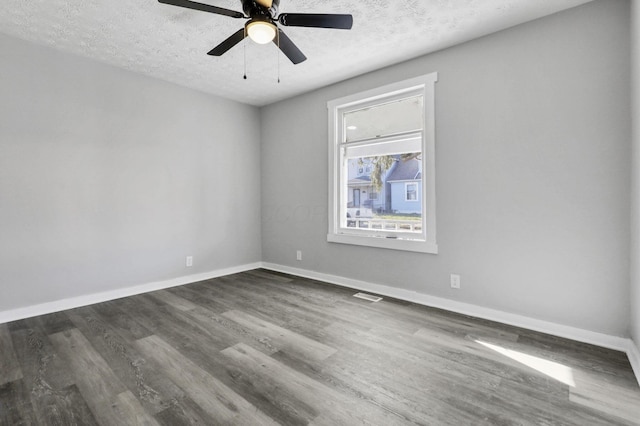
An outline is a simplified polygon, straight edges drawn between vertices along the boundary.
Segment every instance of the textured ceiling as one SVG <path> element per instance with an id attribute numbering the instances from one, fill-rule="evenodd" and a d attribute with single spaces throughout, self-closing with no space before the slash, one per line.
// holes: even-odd
<path id="1" fill-rule="evenodd" d="M 1 0 L 0 5 L 0 32 L 217 95 L 253 105 L 264 105 L 367 72 L 412 58 L 590 1 L 584 0 L 281 0 L 280 12 L 323 13 L 350 13 L 355 17 L 352 31 L 308 28 L 282 27 L 309 59 L 295 67 L 282 55 L 278 55 L 275 44 L 258 45 L 247 39 L 221 57 L 209 57 L 206 52 L 243 26 L 243 20 L 161 4 L 154 0 Z M 241 0 L 200 0 L 205 3 L 241 11 Z M 244 60 L 245 48 L 248 80 L 243 80 Z M 279 62 L 281 83 L 277 82 Z"/>

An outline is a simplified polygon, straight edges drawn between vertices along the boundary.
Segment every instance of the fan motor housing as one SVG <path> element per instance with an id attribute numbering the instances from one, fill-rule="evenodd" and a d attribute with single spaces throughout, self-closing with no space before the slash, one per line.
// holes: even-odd
<path id="1" fill-rule="evenodd" d="M 272 20 L 277 14 L 278 9 L 280 0 L 272 0 L 272 5 L 269 9 L 263 6 L 254 0 L 242 0 L 243 10 L 246 15 L 252 18 L 256 18 L 263 17 L 268 18 L 265 20 Z"/>

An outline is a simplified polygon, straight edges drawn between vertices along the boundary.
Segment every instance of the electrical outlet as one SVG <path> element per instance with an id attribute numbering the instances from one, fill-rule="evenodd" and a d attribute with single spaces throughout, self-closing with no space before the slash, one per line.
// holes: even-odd
<path id="1" fill-rule="evenodd" d="M 461 282 L 461 278 L 460 275 L 455 274 L 451 274 L 450 277 L 450 284 L 451 288 L 458 289 L 460 289 Z"/>
<path id="2" fill-rule="evenodd" d="M 186 259 L 186 267 L 192 267 L 193 265 L 193 256 L 187 256 Z"/>
<path id="3" fill-rule="evenodd" d="M 301 250 L 297 250 L 296 253 L 296 259 L 297 261 L 301 261 L 302 259 L 302 252 Z"/>

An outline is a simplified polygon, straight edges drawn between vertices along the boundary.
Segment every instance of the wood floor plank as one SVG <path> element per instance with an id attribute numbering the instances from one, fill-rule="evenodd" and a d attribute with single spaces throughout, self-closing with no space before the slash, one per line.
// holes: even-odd
<path id="1" fill-rule="evenodd" d="M 132 316 L 120 309 L 122 305 L 120 300 L 91 305 L 91 309 L 105 322 L 110 324 L 122 338 L 130 342 L 152 335 L 152 331 L 143 326 L 140 322 L 133 319 Z"/>
<path id="2" fill-rule="evenodd" d="M 159 424 L 154 417 L 150 416 L 141 406 L 139 402 L 133 394 L 128 390 L 116 396 L 115 402 L 112 405 L 114 411 L 118 412 L 118 417 L 130 424 L 145 426 L 158 426 Z"/>
<path id="3" fill-rule="evenodd" d="M 61 356 L 65 357 L 79 389 L 97 420 L 101 425 L 120 425 L 129 423 L 133 419 L 144 419 L 144 424 L 149 425 L 157 424 L 156 420 L 147 414 L 137 400 L 132 400 L 120 395 L 128 391 L 125 386 L 112 371 L 104 359 L 95 350 L 81 332 L 76 329 L 71 329 L 50 336 L 52 342 Z"/>
<path id="4" fill-rule="evenodd" d="M 313 313 L 320 317 L 330 318 L 330 322 L 340 321 L 353 324 L 360 324 L 373 323 L 400 332 L 415 332 L 421 326 L 411 321 L 400 321 L 395 314 L 388 314 L 371 307 L 376 304 L 352 297 L 356 292 L 352 290 L 348 290 L 329 285 L 324 290 L 320 284 L 304 280 L 297 280 L 289 284 L 260 283 L 277 293 L 275 297 L 281 292 L 285 293 L 287 299 L 301 306 L 309 313 Z M 235 280 L 241 283 L 243 280 Z M 299 282 L 305 284 L 300 286 Z M 316 326 L 321 325 L 320 321 Z M 319 286 L 320 290 L 316 291 Z"/>
<path id="5" fill-rule="evenodd" d="M 201 314 L 211 316 L 209 324 L 203 319 L 199 319 L 190 326 L 183 324 L 186 319 L 181 319 L 182 312 L 174 312 L 170 315 L 157 315 L 157 311 L 149 308 L 142 297 L 135 305 L 139 307 L 135 312 L 130 311 L 133 317 L 151 326 L 154 321 L 161 338 L 169 343 L 172 347 L 179 348 L 184 355 L 201 368 L 231 387 L 239 393 L 255 406 L 282 424 L 301 424 L 296 414 L 270 399 L 254 391 L 254 384 L 243 374 L 242 369 L 227 363 L 224 357 L 211 355 L 219 353 L 220 349 L 216 340 L 208 338 L 212 333 L 216 334 L 220 333 L 219 326 L 226 330 L 237 331 L 237 340 L 245 342 L 253 338 L 245 336 L 245 331 L 234 322 L 216 314 Z M 260 350 L 270 352 L 268 342 L 259 342 Z M 184 417 L 178 408 L 175 413 L 167 413 L 167 417 L 176 415 Z M 203 326 L 209 326 L 208 332 L 202 335 Z M 188 418 L 193 414 L 185 410 L 185 414 Z M 187 313 L 193 316 L 198 309 Z"/>
<path id="6" fill-rule="evenodd" d="M 65 361 L 55 349 L 43 331 L 39 317 L 22 321 L 12 334 L 12 338 L 16 355 L 20 363 L 23 374 L 24 385 L 38 424 L 47 424 L 48 419 L 64 419 L 90 417 L 82 414 L 84 411 L 82 407 L 73 407 L 75 400 L 82 400 L 74 397 L 74 381 L 67 369 Z"/>
<path id="7" fill-rule="evenodd" d="M 224 312 L 223 316 L 234 321 L 244 327 L 251 330 L 259 336 L 263 336 L 274 342 L 276 346 L 284 350 L 318 362 L 325 359 L 337 352 L 337 349 L 328 346 L 273 324 L 251 315 L 236 310 Z"/>
<path id="8" fill-rule="evenodd" d="M 146 328 L 160 328 L 159 338 L 175 338 L 180 344 L 196 347 L 206 344 L 207 350 L 217 352 L 240 341 L 244 342 L 268 353 L 272 353 L 279 350 L 267 340 L 253 334 L 229 319 L 211 312 L 207 309 L 201 307 L 188 311 L 173 309 L 169 306 L 149 296 L 145 295 L 128 300 L 123 303 L 123 310 L 136 309 L 137 314 L 132 314 L 132 317 L 144 324 Z"/>
<path id="9" fill-rule="evenodd" d="M 53 425 L 99 425 L 79 390 L 74 384 L 64 389 L 57 390 L 41 395 L 33 406 L 37 406 L 37 415 L 40 424 Z"/>
<path id="10" fill-rule="evenodd" d="M 66 312 L 56 312 L 49 314 L 43 315 L 36 318 L 30 319 L 30 321 L 35 321 L 38 323 L 44 334 L 48 335 L 74 328 L 74 326 L 69 319 Z"/>
<path id="11" fill-rule="evenodd" d="M 627 421 L 640 423 L 640 394 L 631 392 L 624 387 L 598 380 L 591 376 L 578 370 L 574 370 L 574 374 L 575 386 L 570 389 L 570 401 L 574 402 L 623 419 Z"/>
<path id="12" fill-rule="evenodd" d="M 60 425 L 99 425 L 90 409 L 86 401 L 82 396 L 76 385 L 71 385 L 57 393 L 64 395 L 64 404 L 60 405 L 57 401 L 50 401 L 47 404 L 47 397 L 44 400 L 49 413 L 45 424 Z"/>
<path id="13" fill-rule="evenodd" d="M 625 387 L 631 391 L 637 388 L 638 382 L 633 373 L 627 355 L 623 352 L 606 349 L 587 344 L 540 333 L 533 334 L 529 331 L 523 330 L 519 342 L 540 355 L 564 364 L 573 366 L 585 371 L 599 372 L 603 379 Z"/>
<path id="14" fill-rule="evenodd" d="M 414 413 L 414 418 L 422 415 L 427 423 L 434 423 L 429 418 L 435 412 L 439 423 L 444 412 L 448 412 L 457 421 L 471 421 L 482 413 L 482 404 L 486 405 L 490 394 L 500 384 L 501 378 L 482 371 L 475 371 L 471 366 L 459 363 L 446 357 L 432 356 L 427 352 L 411 351 L 411 344 L 404 345 L 400 340 L 388 341 L 380 338 L 372 331 L 354 330 L 347 332 L 338 325 L 327 329 L 328 338 L 341 348 L 340 353 L 331 358 L 332 362 L 322 369 L 323 374 L 333 377 L 329 382 L 344 381 L 351 386 L 360 385 L 360 392 L 367 394 L 367 387 L 372 388 L 371 393 L 377 397 L 385 392 L 389 395 L 386 401 L 379 400 L 381 404 L 395 411 L 404 412 L 409 407 Z M 495 414 L 486 409 L 485 418 L 498 423 L 505 418 L 498 410 Z M 402 401 L 395 400 L 392 395 L 405 395 Z M 426 411 L 421 408 L 429 407 Z"/>
<path id="15" fill-rule="evenodd" d="M 251 404 L 223 383 L 200 368 L 157 336 L 150 336 L 136 342 L 140 349 L 149 359 L 153 359 L 160 368 L 177 384 L 206 412 L 225 423 L 245 424 L 276 425 L 274 421 Z"/>
<path id="16" fill-rule="evenodd" d="M 73 323 L 94 348 L 108 364 L 110 368 L 127 389 L 133 393 L 147 411 L 153 414 L 159 413 L 169 407 L 172 401 L 180 400 L 184 395 L 181 390 L 163 375 L 157 373 L 152 367 L 148 365 L 131 340 L 127 340 L 118 333 L 118 329 L 112 326 L 97 315 L 94 309 L 90 307 L 80 308 L 68 313 L 69 317 Z"/>
<path id="17" fill-rule="evenodd" d="M 500 401 L 504 404 L 512 405 L 515 403 L 522 418 L 536 416 L 547 420 L 537 422 L 543 424 L 558 424 L 576 426 L 610 426 L 614 424 L 621 426 L 634 426 L 635 422 L 630 423 L 622 419 L 613 417 L 598 411 L 568 401 L 569 388 L 566 398 L 559 398 L 555 395 L 549 394 L 534 387 L 522 383 L 509 380 L 503 380 L 493 394 L 496 402 Z M 550 377 L 548 381 L 554 381 Z"/>
<path id="18" fill-rule="evenodd" d="M 314 381 L 306 376 L 286 367 L 268 356 L 244 344 L 239 344 L 221 351 L 225 356 L 255 376 L 257 385 L 262 385 L 269 383 L 277 385 L 269 387 L 271 391 L 278 389 L 282 390 L 279 396 L 287 403 L 294 406 L 299 401 L 308 406 L 317 407 L 320 415 L 309 421 L 317 420 L 322 423 L 331 422 L 335 424 L 376 424 L 395 425 L 406 424 L 407 420 L 373 405 L 361 404 L 357 401 L 330 388 Z"/>
<path id="19" fill-rule="evenodd" d="M 359 357 L 352 362 L 345 362 L 340 359 L 333 359 L 330 365 L 320 368 L 283 352 L 279 352 L 271 356 L 277 361 L 351 398 L 376 406 L 407 420 L 407 424 L 432 424 L 457 426 L 466 422 L 471 424 L 477 421 L 477 416 L 463 412 L 445 402 L 432 397 L 424 386 L 415 395 L 410 387 L 389 385 L 389 375 L 377 373 L 381 369 L 387 368 L 376 363 L 372 363 Z M 392 378 L 400 384 L 400 378 Z M 315 422 L 321 422 L 321 418 L 316 418 Z M 396 389 L 402 387 L 401 392 Z"/>
<path id="20" fill-rule="evenodd" d="M 422 306 L 413 305 L 398 305 L 397 303 L 384 300 L 382 302 L 370 304 L 371 309 L 377 310 L 401 319 L 422 326 L 421 328 L 437 329 L 447 333 L 462 337 L 472 336 L 476 338 L 490 338 L 515 342 L 519 339 L 519 334 L 513 330 L 513 328 L 508 329 L 496 323 L 484 322 L 460 314 L 446 313 L 441 310 Z"/>
<path id="21" fill-rule="evenodd" d="M 169 291 L 173 294 L 186 300 L 200 307 L 203 307 L 212 312 L 220 314 L 236 307 L 225 298 L 208 297 L 206 289 L 215 285 L 209 282 L 205 282 L 203 283 L 198 283 L 172 288 Z"/>
<path id="22" fill-rule="evenodd" d="M 97 424 L 86 403 L 73 383 L 73 379 L 67 373 L 64 360 L 62 360 L 50 343 L 47 337 L 43 335 L 43 329 L 39 327 L 40 319 L 33 319 L 27 321 L 12 334 L 22 369 L 25 373 L 21 384 L 32 411 L 33 424 L 88 425 Z M 29 329 L 27 323 L 34 327 Z"/>
<path id="23" fill-rule="evenodd" d="M 440 348 L 444 348 L 444 355 L 449 354 L 452 358 L 456 358 L 463 362 L 467 359 L 472 359 L 482 363 L 482 359 L 487 360 L 483 364 L 483 368 L 490 368 L 489 365 L 497 363 L 501 366 L 500 369 L 504 369 L 505 366 L 509 367 L 506 371 L 512 373 L 516 372 L 523 377 L 521 374 L 529 374 L 526 376 L 532 385 L 541 385 L 546 382 L 546 376 L 543 374 L 512 358 L 506 357 L 483 345 L 480 341 L 489 344 L 488 339 L 460 339 L 445 333 L 437 329 L 429 329 L 423 328 L 414 334 L 418 339 L 429 344 L 438 346 L 432 346 L 436 352 Z M 500 374 L 498 370 L 492 369 L 496 374 Z M 535 378 L 541 378 L 545 380 L 538 380 Z M 509 379 L 514 379 L 514 377 L 509 377 Z"/>
<path id="24" fill-rule="evenodd" d="M 29 397 L 29 393 L 22 380 L 18 380 L 11 382 L 6 382 L 0 386 L 0 425 L 28 425 L 37 424 L 37 420 Z"/>
<path id="25" fill-rule="evenodd" d="M 199 307 L 186 313 L 182 316 L 178 315 L 186 321 L 191 321 L 195 327 L 197 327 L 207 336 L 211 336 L 211 340 L 222 350 L 239 342 L 245 343 L 268 354 L 276 353 L 280 349 L 274 342 L 260 335 L 252 334 L 251 329 L 247 329 L 223 315 L 215 314 L 204 308 Z"/>
<path id="26" fill-rule="evenodd" d="M 15 381 L 21 379 L 23 377 L 21 368 L 14 351 L 13 344 L 9 330 L 6 324 L 0 324 L 0 386 L 6 383 Z"/>
<path id="27" fill-rule="evenodd" d="M 424 351 L 429 354 L 476 370 L 504 379 L 526 384 L 554 395 L 565 398 L 568 396 L 568 391 L 562 383 L 547 380 L 548 377 L 510 358 L 502 356 L 483 346 L 473 339 L 461 338 L 454 338 L 437 330 L 422 329 L 413 336 L 418 338 L 411 343 L 419 352 Z M 378 335 L 395 341 L 397 337 L 377 331 Z"/>
<path id="28" fill-rule="evenodd" d="M 240 310 L 270 321 L 277 325 L 310 337 L 314 330 L 329 325 L 332 321 L 327 318 L 327 313 L 314 311 L 315 306 L 306 303 L 298 298 L 292 297 L 285 293 L 273 291 L 269 292 L 255 292 L 255 283 L 249 283 L 242 280 L 235 280 L 232 286 L 222 286 L 216 291 L 224 293 L 224 300 L 230 300 L 235 303 L 223 311 L 234 310 Z M 209 288 L 209 295 L 217 290 Z M 220 300 L 220 296 L 213 296 L 216 300 Z"/>
<path id="29" fill-rule="evenodd" d="M 194 309 L 198 306 L 188 300 L 173 294 L 167 290 L 163 290 L 150 293 L 148 294 L 155 298 L 160 300 L 176 309 L 183 311 L 188 311 Z"/>
<path id="30" fill-rule="evenodd" d="M 274 281 L 282 283 L 288 283 L 293 281 L 293 277 L 289 275 L 279 273 L 262 269 L 257 269 L 255 270 L 248 271 L 244 274 L 248 277 L 254 278 L 254 280 L 254 282 L 259 281 L 255 279 L 255 278 L 259 279 L 263 279 L 271 281 Z"/>
<path id="31" fill-rule="evenodd" d="M 424 371 L 429 373 L 427 386 L 436 388 L 443 385 L 446 391 L 448 382 L 470 385 L 490 391 L 496 388 L 501 379 L 508 379 L 535 383 L 536 378 L 531 378 L 526 374 L 518 370 L 505 369 L 503 363 L 484 357 L 472 352 L 467 353 L 441 346 L 436 340 L 426 343 L 416 339 L 409 335 L 403 335 L 384 329 L 365 330 L 344 328 L 340 323 L 325 329 L 324 341 L 336 347 L 340 347 L 340 353 L 348 352 L 347 358 L 363 363 L 363 357 L 358 354 L 376 354 L 377 365 L 370 367 L 387 374 L 391 368 L 401 368 L 397 373 L 399 383 L 404 383 L 401 379 L 405 374 L 419 378 Z M 560 385 L 550 387 L 545 380 L 538 380 L 535 386 L 544 386 L 548 392 L 568 397 L 568 391 Z M 412 373 L 411 365 L 418 370 Z M 431 367 L 438 365 L 436 369 Z"/>
<path id="32" fill-rule="evenodd" d="M 366 323 L 367 319 L 358 311 L 350 308 L 360 308 L 357 299 L 354 305 L 344 303 L 344 299 L 350 300 L 354 292 L 327 285 L 332 291 L 315 291 L 322 290 L 322 286 L 315 284 L 309 285 L 314 291 L 309 291 L 299 288 L 293 280 L 290 284 L 280 282 L 270 283 L 265 280 L 253 283 L 241 274 L 239 276 L 232 279 L 228 277 L 219 285 L 206 287 L 203 291 L 206 297 L 217 300 L 226 299 L 233 301 L 228 310 L 240 310 L 255 316 L 274 320 L 282 318 L 280 322 L 275 324 L 312 338 L 318 329 L 326 326 L 338 320 L 346 324 L 355 325 Z M 269 291 L 255 291 L 256 283 Z M 333 290 L 340 290 L 339 295 L 335 294 Z"/>
<path id="33" fill-rule="evenodd" d="M 176 401 L 163 411 L 155 415 L 156 420 L 163 426 L 190 425 L 215 425 L 219 423 L 215 417 L 208 414 L 187 396 L 185 396 Z"/>

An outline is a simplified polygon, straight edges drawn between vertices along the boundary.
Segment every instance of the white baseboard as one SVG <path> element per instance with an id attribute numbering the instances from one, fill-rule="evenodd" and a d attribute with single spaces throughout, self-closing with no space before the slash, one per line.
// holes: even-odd
<path id="1" fill-rule="evenodd" d="M 13 321 L 75 308 L 126 297 L 196 282 L 259 268 L 260 268 L 262 263 L 258 262 L 197 274 L 189 275 L 168 280 L 160 281 L 119 289 L 53 301 L 31 306 L 0 312 L 0 324 Z"/>
<path id="2" fill-rule="evenodd" d="M 634 343 L 633 340 L 629 339 L 627 353 L 629 360 L 635 375 L 638 380 L 640 386 L 640 350 L 639 346 Z"/>
<path id="3" fill-rule="evenodd" d="M 263 262 L 262 267 L 266 269 L 321 281 L 341 286 L 399 299 L 466 315 L 502 323 L 602 347 L 627 353 L 637 379 L 640 385 L 640 352 L 631 339 L 591 331 L 488 308 L 429 295 L 412 291 L 318 272 L 281 265 Z"/>

